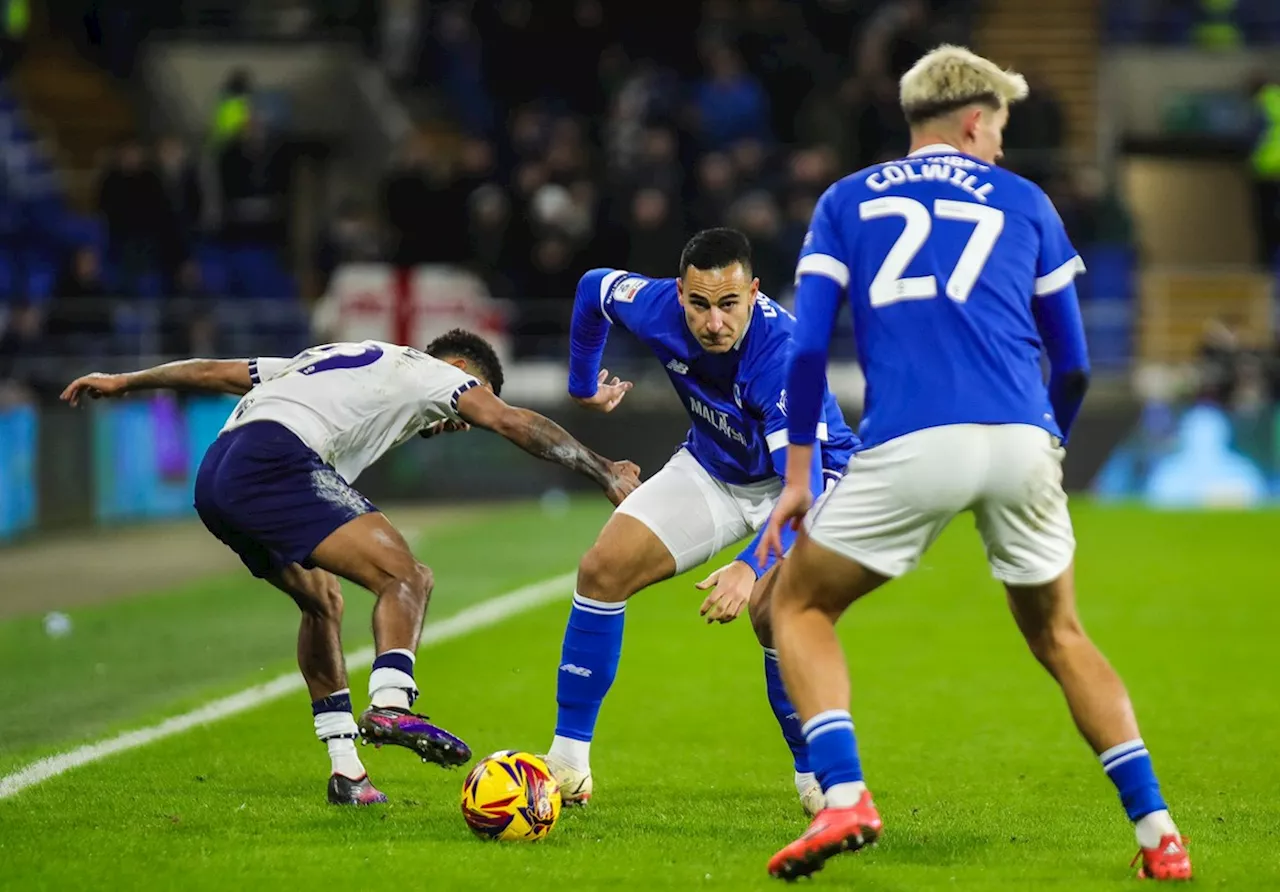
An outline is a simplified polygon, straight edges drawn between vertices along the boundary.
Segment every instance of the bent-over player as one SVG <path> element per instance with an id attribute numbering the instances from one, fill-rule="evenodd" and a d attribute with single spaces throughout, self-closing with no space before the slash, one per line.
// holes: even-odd
<path id="1" fill-rule="evenodd" d="M 566 804 L 584 803 L 594 791 L 589 755 L 599 711 L 616 675 L 620 657 L 627 599 L 649 586 L 700 564 L 726 546 L 761 528 L 781 488 L 787 438 L 784 374 L 795 318 L 759 291 L 748 237 L 732 229 L 708 229 L 693 236 L 679 258 L 679 278 L 655 279 L 624 270 L 596 269 L 585 274 L 578 285 L 571 331 L 570 394 L 584 407 L 609 412 L 625 397 L 630 382 L 610 381 L 599 366 L 610 327 L 622 327 L 638 337 L 663 365 L 692 423 L 687 438 L 664 467 L 619 506 L 581 562 L 557 677 L 557 724 L 546 762 L 559 779 Z M 713 590 L 701 607 L 710 620 L 730 621 L 746 606 L 762 647 L 767 697 L 793 757 L 795 786 L 804 808 L 812 814 L 822 807 L 821 791 L 809 767 L 805 741 L 781 680 L 769 628 L 768 593 L 773 581 L 772 560 L 757 563 L 750 545 L 737 559 L 699 585 Z M 827 394 L 817 435 L 823 447 L 796 482 L 821 493 L 825 478 L 839 476 L 853 449 L 854 437 L 833 397 Z"/>
<path id="2" fill-rule="evenodd" d="M 327 797 L 333 804 L 368 804 L 387 800 L 372 784 L 354 746 L 355 738 L 410 747 L 425 760 L 449 767 L 467 762 L 472 754 L 464 741 L 410 710 L 419 693 L 414 673 L 415 653 L 433 582 L 431 571 L 416 559 L 400 532 L 352 484 L 365 468 L 408 438 L 479 426 L 496 432 L 535 456 L 559 463 L 594 480 L 616 506 L 638 485 L 638 467 L 628 462 L 611 462 L 587 449 L 552 421 L 534 412 L 510 406 L 499 398 L 504 376 L 496 354 L 481 337 L 456 329 L 432 342 L 426 352 L 382 342 L 337 343 L 311 348 L 290 359 L 188 360 L 121 375 L 90 374 L 71 383 L 61 396 L 75 405 L 81 396 L 112 397 L 135 391 L 168 388 L 244 395 L 201 463 L 195 483 L 194 504 L 205 527 L 240 556 L 249 571 L 287 593 L 303 612 L 296 655 L 311 696 L 316 735 L 327 744 L 332 762 Z M 372 622 L 376 651 L 369 683 L 370 707 L 354 720 L 340 637 L 343 603 L 338 576 L 359 584 L 376 596 Z"/>

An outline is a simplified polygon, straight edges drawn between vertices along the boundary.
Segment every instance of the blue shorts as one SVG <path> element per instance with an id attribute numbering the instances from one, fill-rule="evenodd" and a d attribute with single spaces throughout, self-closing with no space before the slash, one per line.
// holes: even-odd
<path id="1" fill-rule="evenodd" d="M 193 504 L 207 529 L 234 551 L 255 577 L 266 577 L 294 562 L 311 568 L 310 555 L 325 538 L 354 518 L 378 510 L 288 429 L 278 423 L 260 421 L 222 433 L 209 448 L 196 475 Z"/>

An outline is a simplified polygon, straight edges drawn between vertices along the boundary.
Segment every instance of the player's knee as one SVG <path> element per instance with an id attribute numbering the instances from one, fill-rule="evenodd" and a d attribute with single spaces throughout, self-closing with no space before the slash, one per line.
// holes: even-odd
<path id="1" fill-rule="evenodd" d="M 429 599 L 434 587 L 434 575 L 430 568 L 424 564 L 415 561 L 408 576 L 407 583 L 415 598 L 421 600 L 424 604 Z"/>
<path id="2" fill-rule="evenodd" d="M 344 612 L 344 601 L 340 584 L 336 578 L 331 578 L 324 587 L 319 598 L 321 615 L 326 619 L 341 624 Z"/>
<path id="3" fill-rule="evenodd" d="M 434 576 L 429 567 L 411 558 L 408 558 L 395 566 L 384 569 L 385 581 L 376 593 L 379 598 L 391 597 L 419 605 L 425 605 L 434 587 Z"/>
<path id="4" fill-rule="evenodd" d="M 1029 631 L 1026 635 L 1027 644 L 1036 658 L 1051 671 L 1058 667 L 1066 664 L 1081 645 L 1088 645 L 1088 639 L 1077 617 L 1071 616 L 1050 622 Z"/>
<path id="5" fill-rule="evenodd" d="M 600 547 L 597 543 L 584 555 L 579 564 L 578 571 L 577 593 L 589 598 L 605 601 L 624 601 L 633 593 L 625 560 L 610 554 L 608 549 Z"/>

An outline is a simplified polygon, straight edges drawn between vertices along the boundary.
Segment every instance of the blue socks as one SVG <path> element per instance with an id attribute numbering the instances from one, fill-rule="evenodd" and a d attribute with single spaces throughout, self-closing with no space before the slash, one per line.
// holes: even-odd
<path id="1" fill-rule="evenodd" d="M 601 705 L 615 678 L 620 659 L 625 620 L 625 603 L 611 603 L 592 600 L 575 593 L 563 643 L 557 685 L 558 712 L 555 733 L 557 740 L 565 739 L 583 742 L 591 742 Z"/>
<path id="2" fill-rule="evenodd" d="M 811 771 L 808 745 L 798 716 L 785 689 L 782 679 L 776 649 L 765 647 L 764 652 L 764 670 L 768 699 L 784 738 L 793 755 L 795 771 L 799 773 L 807 773 Z"/>
<path id="3" fill-rule="evenodd" d="M 1105 772 L 1116 787 L 1129 819 L 1136 823 L 1151 813 L 1167 811 L 1167 806 L 1162 796 L 1149 753 L 1140 738 L 1110 748 L 1098 756 Z"/>
<path id="4" fill-rule="evenodd" d="M 865 788 L 852 719 L 849 712 L 841 710 L 828 710 L 815 716 L 803 725 L 803 731 L 809 747 L 809 761 L 826 796 L 828 807 L 844 808 L 855 805 Z"/>

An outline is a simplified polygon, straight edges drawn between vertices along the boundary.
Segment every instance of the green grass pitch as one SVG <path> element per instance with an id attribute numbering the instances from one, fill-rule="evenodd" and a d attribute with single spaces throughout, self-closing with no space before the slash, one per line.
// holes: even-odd
<path id="1" fill-rule="evenodd" d="M 764 698 L 760 654 L 746 621 L 708 628 L 698 617 L 697 571 L 644 593 L 631 603 L 620 678 L 605 706 L 593 754 L 597 797 L 587 809 L 567 812 L 543 845 L 487 845 L 470 836 L 457 809 L 463 772 L 444 772 L 401 750 L 360 751 L 390 805 L 343 811 L 324 804 L 327 758 L 314 738 L 304 693 L 79 769 L 0 802 L 0 887 L 18 889 L 420 888 L 430 890 L 781 889 L 765 875 L 765 860 L 806 826 L 791 784 L 789 758 Z M 876 849 L 835 859 L 813 881 L 821 887 L 867 890 L 1132 889 L 1132 836 L 1112 789 L 1072 726 L 1055 687 L 1023 649 L 969 522 L 961 518 L 932 550 L 919 570 L 854 607 L 841 626 L 854 682 L 854 710 L 866 771 L 887 825 Z M 1175 818 L 1189 837 L 1201 888 L 1280 889 L 1280 662 L 1277 658 L 1279 514 L 1156 514 L 1133 508 L 1103 508 L 1077 500 L 1078 578 L 1085 624 L 1127 680 Z M 286 599 L 242 574 L 170 592 L 72 612 L 74 634 L 50 640 L 35 616 L 0 623 L 0 774 L 44 754 L 157 720 L 290 670 L 295 611 Z M 553 729 L 556 665 L 567 603 L 555 603 L 419 654 L 424 709 L 483 753 L 502 748 L 543 750 Z M 572 568 L 607 514 L 598 499 L 551 519 L 530 505 L 503 509 L 423 536 L 419 551 L 437 571 L 433 618 Z M 353 591 L 348 598 L 349 647 L 366 643 L 370 599 Z M 368 667 L 352 667 L 355 698 L 362 706 Z"/>

